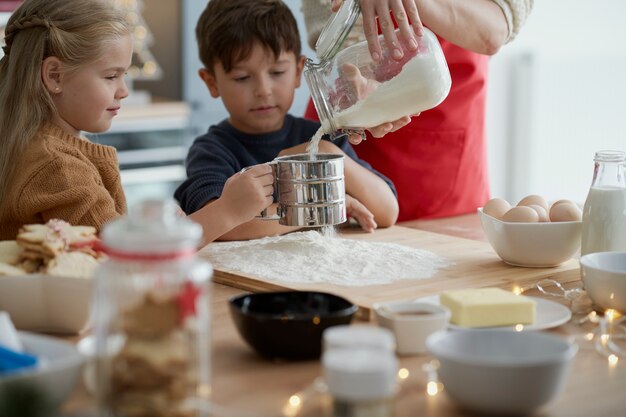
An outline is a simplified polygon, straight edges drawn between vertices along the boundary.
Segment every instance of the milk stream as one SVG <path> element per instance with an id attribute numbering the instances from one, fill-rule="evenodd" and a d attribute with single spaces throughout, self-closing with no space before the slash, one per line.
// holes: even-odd
<path id="1" fill-rule="evenodd" d="M 581 255 L 597 252 L 610 251 L 626 251 L 626 188 L 616 187 L 592 187 L 586 200 L 583 212 L 582 237 Z"/>
<path id="2" fill-rule="evenodd" d="M 334 120 L 337 128 L 353 128 L 358 130 L 370 128 L 405 117 L 434 107 L 441 103 L 448 93 L 451 85 L 449 75 L 438 70 L 438 68 L 445 67 L 445 62 L 438 62 L 444 58 L 438 54 L 418 54 L 406 63 L 398 74 L 391 79 L 381 84 L 370 94 L 350 107 L 335 114 Z M 329 133 L 329 123 L 325 122 L 312 138 L 306 150 L 312 155 L 317 153 L 320 139 L 324 133 Z"/>

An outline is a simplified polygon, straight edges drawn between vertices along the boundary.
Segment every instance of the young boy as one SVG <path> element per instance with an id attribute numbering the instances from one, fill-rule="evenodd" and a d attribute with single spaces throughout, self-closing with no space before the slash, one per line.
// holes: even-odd
<path id="1" fill-rule="evenodd" d="M 205 67 L 198 72 L 213 98 L 221 98 L 229 114 L 229 118 L 209 128 L 208 132 L 195 140 L 187 156 L 187 180 L 176 190 L 175 196 L 186 213 L 193 213 L 209 204 L 213 204 L 220 195 L 227 179 L 248 166 L 268 162 L 279 156 L 305 152 L 307 143 L 319 127 L 318 123 L 289 115 L 288 111 L 292 104 L 295 89 L 299 87 L 304 63 L 296 21 L 288 7 L 279 0 L 211 0 L 199 19 L 196 29 L 200 57 Z M 356 219 L 364 230 L 371 231 L 378 226 L 387 227 L 395 223 L 398 213 L 398 206 L 393 184 L 363 161 L 359 160 L 346 139 L 333 143 L 323 139 L 318 150 L 322 153 L 340 153 L 345 155 L 346 206 L 348 215 Z M 255 219 L 238 226 L 221 236 L 221 240 L 241 240 L 286 233 L 298 228 L 279 225 L 278 222 Z M 274 203 L 269 212 L 276 210 Z"/>

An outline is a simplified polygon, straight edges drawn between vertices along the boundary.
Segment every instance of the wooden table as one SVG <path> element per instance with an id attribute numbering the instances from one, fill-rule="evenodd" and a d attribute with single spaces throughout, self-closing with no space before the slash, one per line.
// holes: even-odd
<path id="1" fill-rule="evenodd" d="M 218 284 L 212 284 L 213 396 L 216 403 L 225 409 L 217 415 L 228 417 L 261 416 L 280 416 L 291 417 L 300 416 L 323 417 L 328 414 L 321 413 L 319 407 L 327 397 L 310 392 L 311 385 L 321 374 L 320 361 L 290 362 L 271 362 L 256 355 L 239 336 L 230 318 L 227 302 L 229 298 L 243 291 Z M 581 341 L 578 354 L 575 359 L 563 393 L 538 413 L 545 417 L 582 417 L 597 416 L 616 417 L 626 414 L 626 362 L 623 358 L 616 363 L 612 363 L 594 349 L 591 343 L 585 341 L 583 336 L 591 330 L 589 324 L 582 326 L 571 322 L 553 331 L 563 335 L 574 337 Z M 458 408 L 445 394 L 445 390 L 433 396 L 426 394 L 427 376 L 421 369 L 433 359 L 428 356 L 400 357 L 400 366 L 409 371 L 409 377 L 403 382 L 395 403 L 395 416 L 459 416 L 472 415 Z M 405 222 L 403 226 L 478 240 L 484 240 L 476 214 L 437 220 Z M 63 408 L 63 416 L 84 416 L 93 411 L 93 402 L 81 385 Z M 581 286 L 577 274 L 564 274 L 563 284 L 566 288 Z M 537 290 L 531 290 L 528 294 L 536 296 L 541 295 Z"/>

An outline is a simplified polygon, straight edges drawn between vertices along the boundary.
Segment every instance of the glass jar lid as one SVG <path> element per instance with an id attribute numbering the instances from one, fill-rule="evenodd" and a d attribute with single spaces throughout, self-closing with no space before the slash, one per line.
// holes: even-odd
<path id="1" fill-rule="evenodd" d="M 179 215 L 179 207 L 172 200 L 145 200 L 134 206 L 128 215 L 106 224 L 103 229 L 101 235 L 102 241 L 106 251 L 123 254 L 133 254 L 146 255 L 150 254 L 163 255 L 195 251 L 202 235 L 202 228 L 199 224 Z"/>
<path id="2" fill-rule="evenodd" d="M 332 59 L 340 49 L 342 45 L 360 14 L 360 6 L 358 0 L 345 0 L 338 11 L 331 17 L 322 30 L 319 36 L 315 47 L 318 58 L 323 62 Z"/>

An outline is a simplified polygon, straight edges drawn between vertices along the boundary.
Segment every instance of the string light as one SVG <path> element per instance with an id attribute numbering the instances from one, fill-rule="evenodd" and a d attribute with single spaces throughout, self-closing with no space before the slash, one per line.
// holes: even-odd
<path id="1" fill-rule="evenodd" d="M 622 315 L 616 310 L 612 309 L 607 309 L 604 314 L 604 316 L 608 321 L 610 323 L 614 322 L 617 319 Z"/>
<path id="2" fill-rule="evenodd" d="M 159 79 L 162 75 L 162 69 L 148 47 L 153 44 L 154 38 L 141 14 L 143 6 L 142 2 L 137 0 L 114 0 L 115 5 L 124 11 L 126 20 L 132 27 L 134 42 L 134 50 L 131 65 L 127 73 L 129 78 L 133 80 L 150 80 Z"/>
<path id="3" fill-rule="evenodd" d="M 431 381 L 427 383 L 427 393 L 429 396 L 433 396 L 437 395 L 440 391 L 439 388 L 439 384 L 435 381 Z"/>
<path id="4" fill-rule="evenodd" d="M 410 374 L 409 370 L 405 368 L 401 368 L 400 370 L 399 368 L 398 375 L 399 379 L 404 380 L 408 378 Z"/>
<path id="5" fill-rule="evenodd" d="M 302 398 L 297 394 L 293 394 L 295 395 L 291 395 L 282 410 L 285 417 L 295 417 L 299 412 L 302 407 L 302 402 L 303 404 Z"/>

